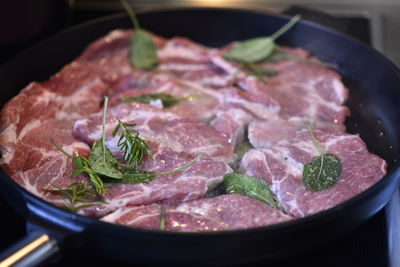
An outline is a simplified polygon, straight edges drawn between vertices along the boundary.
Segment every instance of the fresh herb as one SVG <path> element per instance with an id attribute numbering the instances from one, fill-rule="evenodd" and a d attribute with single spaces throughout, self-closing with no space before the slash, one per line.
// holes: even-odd
<path id="1" fill-rule="evenodd" d="M 71 174 L 71 177 L 76 177 L 80 174 L 85 173 L 88 175 L 89 179 L 96 191 L 99 195 L 103 195 L 104 193 L 104 184 L 102 180 L 98 174 L 93 170 L 89 160 L 84 156 L 77 152 L 75 156 L 73 156 L 65 151 L 53 140 L 51 140 L 51 143 L 60 151 L 72 159 L 72 162 L 75 168 Z"/>
<path id="2" fill-rule="evenodd" d="M 301 19 L 298 15 L 294 17 L 286 24 L 280 29 L 272 35 L 268 37 L 260 37 L 247 40 L 242 42 L 227 52 L 222 56 L 226 59 L 243 63 L 255 63 L 263 60 L 272 54 L 276 45 L 275 40 L 287 31 Z"/>
<path id="3" fill-rule="evenodd" d="M 77 154 L 73 159 L 73 163 L 76 169 L 72 172 L 72 176 L 76 177 L 78 174 L 82 173 L 86 173 L 88 176 L 90 181 L 99 195 L 104 195 L 105 191 L 104 186 L 104 184 L 98 173 L 97 173 L 93 170 L 89 160 L 81 154 L 77 153 Z M 73 176 L 75 174 L 76 176 Z"/>
<path id="4" fill-rule="evenodd" d="M 138 69 L 151 70 L 157 66 L 158 62 L 156 48 L 150 33 L 142 29 L 137 18 L 129 4 L 126 0 L 120 0 L 122 5 L 128 14 L 135 29 L 130 45 L 130 61 L 133 66 Z"/>
<path id="5" fill-rule="evenodd" d="M 158 100 L 158 99 L 162 102 L 163 106 L 163 107 L 168 108 L 173 106 L 179 103 L 183 98 L 179 98 L 165 93 L 156 93 L 154 94 L 147 94 L 131 97 L 126 97 L 128 98 L 123 97 L 122 96 L 121 101 L 125 103 L 138 102 L 148 104 L 152 101 Z"/>
<path id="6" fill-rule="evenodd" d="M 138 132 L 127 128 L 135 124 L 128 124 L 120 121 L 111 134 L 115 136 L 121 128 L 123 130 L 120 138 L 117 144 L 124 153 L 124 157 L 128 164 L 118 162 L 112 154 L 105 144 L 106 111 L 107 111 L 108 98 L 105 97 L 103 113 L 102 132 L 102 137 L 93 144 L 89 159 L 77 152 L 75 157 L 63 150 L 55 141 L 51 140 L 52 144 L 60 151 L 70 158 L 75 168 L 70 176 L 75 177 L 83 173 L 87 174 L 89 179 L 97 194 L 103 195 L 105 191 L 104 187 L 104 182 L 115 183 L 125 183 L 130 184 L 135 183 L 147 183 L 151 181 L 156 177 L 170 175 L 181 171 L 189 167 L 201 158 L 203 154 L 199 155 L 189 162 L 173 170 L 162 173 L 155 173 L 137 169 L 145 155 L 151 156 L 151 151 L 145 141 L 138 136 Z"/>
<path id="7" fill-rule="evenodd" d="M 128 165 L 135 167 L 139 166 L 143 159 L 146 155 L 151 157 L 152 152 L 150 148 L 143 139 L 139 137 L 139 133 L 132 129 L 127 128 L 129 127 L 133 127 L 137 124 L 130 124 L 119 121 L 117 125 L 112 132 L 112 136 L 115 137 L 119 130 L 121 129 L 121 134 L 117 143 L 117 144 L 120 149 L 120 151 L 124 152 L 124 159 L 127 161 Z"/>
<path id="8" fill-rule="evenodd" d="M 105 135 L 106 115 L 108 102 L 108 98 L 105 96 L 103 114 L 102 119 L 103 117 L 102 130 L 102 136 L 100 140 L 94 142 L 89 158 L 90 164 L 94 172 L 101 175 L 116 179 L 122 179 L 122 172 L 115 167 L 119 164 L 105 144 L 105 139 L 106 141 Z"/>
<path id="9" fill-rule="evenodd" d="M 88 185 L 81 181 L 79 182 L 75 182 L 71 184 L 66 188 L 62 188 L 53 184 L 52 186 L 58 189 L 43 189 L 43 191 L 50 193 L 62 195 L 61 199 L 63 199 L 67 202 L 66 209 L 72 212 L 75 212 L 83 208 L 94 206 L 100 204 L 95 202 L 105 203 L 98 194 L 96 194 L 92 186 Z M 82 202 L 84 204 L 77 205 Z"/>
<path id="10" fill-rule="evenodd" d="M 314 157 L 310 163 L 304 165 L 303 174 L 302 173 L 303 182 L 307 190 L 314 191 L 318 191 L 326 189 L 336 184 L 340 177 L 342 169 L 341 161 L 335 154 L 326 153 L 317 139 L 313 131 L 309 127 L 309 132 L 313 142 L 315 146 L 320 153 L 320 155 Z"/>
<path id="11" fill-rule="evenodd" d="M 141 183 L 147 183 L 151 181 L 155 178 L 158 177 L 165 176 L 177 173 L 187 168 L 199 160 L 205 155 L 201 154 L 199 155 L 189 162 L 177 168 L 167 172 L 161 173 L 157 173 L 144 171 L 131 168 L 128 168 L 123 171 L 123 176 L 121 180 L 116 180 L 111 182 L 120 183 L 132 184 Z"/>
<path id="12" fill-rule="evenodd" d="M 166 229 L 166 213 L 165 206 L 162 204 L 161 203 L 160 210 L 160 225 L 159 227 L 161 231 L 165 231 Z"/>
<path id="13" fill-rule="evenodd" d="M 240 159 L 241 159 L 246 152 L 253 148 L 253 147 L 247 139 L 246 137 L 246 140 L 237 145 L 234 152 L 239 160 Z"/>
<path id="14" fill-rule="evenodd" d="M 249 68 L 249 72 L 247 72 L 251 75 L 253 75 L 259 78 L 261 78 L 264 76 L 273 76 L 277 74 L 277 71 L 270 69 L 266 69 L 268 68 L 261 67 L 257 65 L 249 63 L 248 63 L 245 65 Z"/>
<path id="15" fill-rule="evenodd" d="M 223 183 L 225 187 L 228 194 L 239 194 L 257 199 L 268 204 L 274 208 L 278 208 L 278 203 L 274 200 L 273 195 L 269 188 L 268 184 L 263 180 L 257 177 L 245 175 L 246 174 L 231 173 L 224 175 Z"/>

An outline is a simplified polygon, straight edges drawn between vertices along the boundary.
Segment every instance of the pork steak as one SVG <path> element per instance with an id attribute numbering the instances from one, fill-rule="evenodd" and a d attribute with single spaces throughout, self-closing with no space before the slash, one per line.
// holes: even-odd
<path id="1" fill-rule="evenodd" d="M 223 195 L 216 197 L 190 201 L 176 205 L 164 205 L 165 215 L 165 231 L 190 232 L 204 232 L 239 229 L 264 226 L 292 220 L 292 217 L 286 215 L 277 209 L 275 209 L 266 204 L 254 199 L 239 195 Z M 149 229 L 160 229 L 160 212 L 162 208 L 158 203 L 153 205 L 134 207 L 124 207 L 102 218 L 103 221 L 126 225 L 132 227 L 137 227 Z"/>
<path id="2" fill-rule="evenodd" d="M 279 141 L 269 148 L 252 149 L 245 154 L 241 161 L 241 167 L 247 174 L 261 178 L 268 182 L 278 201 L 285 211 L 289 214 L 296 217 L 303 217 L 329 208 L 339 204 L 364 191 L 382 178 L 386 172 L 386 162 L 377 156 L 369 153 L 364 142 L 356 135 L 336 132 L 332 133 L 314 130 L 316 136 L 326 153 L 334 154 L 340 159 L 342 166 L 342 173 L 337 183 L 330 188 L 316 192 L 308 191 L 303 184 L 302 177 L 304 165 L 310 163 L 313 157 L 320 155 L 312 139 L 308 130 L 300 130 L 294 136 Z"/>

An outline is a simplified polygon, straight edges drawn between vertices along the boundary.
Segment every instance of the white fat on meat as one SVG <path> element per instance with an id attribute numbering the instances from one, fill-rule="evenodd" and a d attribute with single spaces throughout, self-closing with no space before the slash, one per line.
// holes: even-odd
<path id="1" fill-rule="evenodd" d="M 316 192 L 308 191 L 302 181 L 302 176 L 304 165 L 310 163 L 313 157 L 321 155 L 319 151 L 315 146 L 308 130 L 299 130 L 292 137 L 280 140 L 268 148 L 261 148 L 248 151 L 241 160 L 241 169 L 249 175 L 261 178 L 267 181 L 281 206 L 289 214 L 296 217 L 303 217 L 332 207 L 341 203 L 362 192 L 373 185 L 385 175 L 386 162 L 377 156 L 368 152 L 364 143 L 358 136 L 339 132 L 326 132 L 314 129 L 314 132 L 326 153 L 334 154 L 340 159 L 342 166 L 342 173 L 337 183 L 330 188 Z"/>
<path id="2" fill-rule="evenodd" d="M 233 194 L 231 195 L 223 195 L 216 197 L 190 201 L 175 205 L 164 204 L 163 207 L 159 204 L 135 207 L 123 207 L 104 217 L 101 220 L 108 222 L 126 225 L 132 227 L 136 227 L 159 230 L 160 226 L 160 211 L 164 209 L 165 231 L 193 232 L 205 232 L 240 229 L 265 226 L 291 220 L 293 218 L 284 214 L 280 210 L 273 208 L 266 204 L 258 200 L 239 195 Z"/>

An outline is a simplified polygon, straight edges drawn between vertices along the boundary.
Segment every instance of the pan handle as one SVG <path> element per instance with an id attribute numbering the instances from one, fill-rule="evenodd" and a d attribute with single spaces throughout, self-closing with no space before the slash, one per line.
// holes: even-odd
<path id="1" fill-rule="evenodd" d="M 11 266 L 34 266 L 39 264 L 43 262 L 58 252 L 59 248 L 56 239 L 55 239 L 44 233 L 40 232 L 32 232 L 20 240 L 15 243 L 5 251 L 0 254 L 0 267 Z"/>

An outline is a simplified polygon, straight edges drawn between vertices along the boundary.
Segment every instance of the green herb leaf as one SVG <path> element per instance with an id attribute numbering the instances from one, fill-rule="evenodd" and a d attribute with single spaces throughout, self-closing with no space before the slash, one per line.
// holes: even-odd
<path id="1" fill-rule="evenodd" d="M 91 165 L 89 159 L 83 156 L 78 153 L 76 157 L 80 162 L 80 163 L 82 166 L 82 173 L 86 173 L 87 174 L 90 181 L 96 190 L 96 192 L 100 195 L 104 195 L 105 191 L 103 182 L 99 175 L 93 170 Z"/>
<path id="2" fill-rule="evenodd" d="M 158 100 L 158 99 L 162 101 L 163 107 L 168 108 L 173 106 L 177 104 L 181 101 L 181 99 L 166 93 L 158 93 L 154 94 L 146 94 L 138 96 L 130 97 L 126 98 L 122 96 L 121 101 L 125 103 L 138 102 L 148 104 L 152 101 Z"/>
<path id="3" fill-rule="evenodd" d="M 116 179 L 122 179 L 122 172 L 115 167 L 119 164 L 110 151 L 105 144 L 105 139 L 106 116 L 108 101 L 108 97 L 105 97 L 104 101 L 104 105 L 102 121 L 102 138 L 94 143 L 89 157 L 90 166 L 95 173 L 101 175 Z"/>
<path id="4" fill-rule="evenodd" d="M 93 143 L 92 150 L 90 154 L 89 159 L 92 170 L 98 174 L 106 176 L 111 178 L 118 179 L 122 179 L 123 175 L 121 171 L 116 168 L 118 162 L 107 147 L 103 145 L 101 139 L 100 141 Z"/>
<path id="5" fill-rule="evenodd" d="M 133 169 L 127 169 L 124 173 L 123 177 L 121 182 L 124 183 L 131 184 L 144 183 L 148 183 L 152 181 L 157 175 L 155 173 L 151 172 L 144 171 Z"/>
<path id="6" fill-rule="evenodd" d="M 314 157 L 309 164 L 304 165 L 303 174 L 303 182 L 306 188 L 311 191 L 317 191 L 326 189 L 336 184 L 341 174 L 342 168 L 341 161 L 336 155 L 332 154 L 322 154 L 322 155 Z"/>
<path id="7" fill-rule="evenodd" d="M 258 62 L 270 55 L 275 47 L 275 43 L 271 38 L 267 37 L 260 37 L 258 38 L 250 39 L 242 42 L 224 54 L 223 57 L 228 60 L 246 63 L 253 63 Z"/>
<path id="8" fill-rule="evenodd" d="M 129 48 L 130 52 L 130 62 L 132 66 L 138 69 L 151 70 L 157 66 L 158 62 L 156 48 L 150 33 L 142 29 L 137 18 L 129 4 L 126 0 L 120 0 L 122 5 L 128 14 L 136 31 L 133 35 Z"/>
<path id="9" fill-rule="evenodd" d="M 261 62 L 266 63 L 274 63 L 289 59 L 288 58 L 288 54 L 283 51 L 282 50 L 279 46 L 276 46 L 274 50 L 271 54 L 271 55 L 266 58 Z"/>
<path id="10" fill-rule="evenodd" d="M 61 148 L 61 146 L 57 144 L 54 140 L 51 140 L 52 144 L 59 150 L 65 154 L 72 159 L 73 164 L 76 168 L 71 174 L 72 177 L 75 177 L 82 173 L 86 173 L 88 175 L 89 179 L 96 190 L 98 194 L 103 195 L 104 193 L 104 186 L 103 182 L 99 176 L 93 171 L 89 161 L 88 159 L 79 153 L 76 153 L 75 157 L 69 154 Z"/>
<path id="11" fill-rule="evenodd" d="M 166 229 L 166 210 L 164 205 L 162 204 L 161 203 L 160 210 L 160 225 L 159 227 L 161 231 L 165 231 Z"/>
<path id="12" fill-rule="evenodd" d="M 73 172 L 71 173 L 71 177 L 75 178 L 76 177 L 85 171 L 83 170 L 85 169 L 77 169 L 73 170 Z"/>
<path id="13" fill-rule="evenodd" d="M 300 16 L 295 16 L 285 25 L 275 33 L 269 37 L 260 37 L 247 40 L 242 42 L 230 50 L 226 52 L 223 56 L 225 59 L 245 63 L 255 63 L 263 60 L 272 54 L 276 46 L 275 41 L 278 37 L 285 33 L 289 29 L 300 20 Z"/>
<path id="14" fill-rule="evenodd" d="M 273 76 L 277 74 L 277 71 L 270 69 L 269 69 L 262 67 L 250 63 L 246 65 L 250 68 L 249 74 L 253 75 L 260 78 L 263 76 Z"/>
<path id="15" fill-rule="evenodd" d="M 156 176 L 165 176 L 169 175 L 182 171 L 187 168 L 189 167 L 199 160 L 205 155 L 203 154 L 199 154 L 199 155 L 194 158 L 194 159 L 187 163 L 173 170 L 167 172 L 161 173 L 156 174 Z"/>
<path id="16" fill-rule="evenodd" d="M 246 152 L 253 148 L 253 147 L 248 140 L 246 140 L 237 145 L 234 152 L 239 160 L 240 159 L 241 159 Z"/>
<path id="17" fill-rule="evenodd" d="M 76 156 L 72 158 L 72 162 L 75 168 L 80 169 L 84 168 L 83 167 L 81 160 L 80 161 L 79 157 L 76 157 Z"/>
<path id="18" fill-rule="evenodd" d="M 128 165 L 135 167 L 139 166 L 142 161 L 146 155 L 151 157 L 152 152 L 150 148 L 142 138 L 141 139 L 137 131 L 127 128 L 130 127 L 135 126 L 135 124 L 129 124 L 119 121 L 112 133 L 113 136 L 115 136 L 120 128 L 122 130 L 121 135 L 117 143 L 117 144 L 120 149 L 124 154 L 124 158 L 128 163 Z"/>
<path id="19" fill-rule="evenodd" d="M 80 209 L 92 206 L 98 205 L 100 204 L 95 202 L 105 203 L 96 193 L 93 187 L 84 183 L 81 181 L 70 184 L 67 188 L 62 188 L 55 185 L 51 185 L 56 188 L 51 190 L 47 189 L 43 189 L 43 191 L 50 193 L 56 194 L 60 194 L 62 199 L 67 201 L 66 209 L 72 212 L 76 212 Z M 79 203 L 84 203 L 86 204 L 76 205 Z"/>
<path id="20" fill-rule="evenodd" d="M 133 66 L 138 69 L 148 70 L 152 70 L 157 66 L 158 62 L 157 54 L 155 45 L 151 36 L 147 31 L 143 30 L 139 30 L 137 29 L 134 34 L 130 46 L 130 61 Z"/>
<path id="21" fill-rule="evenodd" d="M 239 194 L 257 199 L 266 203 L 275 208 L 278 208 L 278 205 L 274 199 L 272 193 L 269 188 L 269 187 L 265 181 L 261 179 L 256 177 L 243 174 L 233 173 L 224 175 L 223 183 L 226 188 L 226 192 L 229 194 Z"/>

